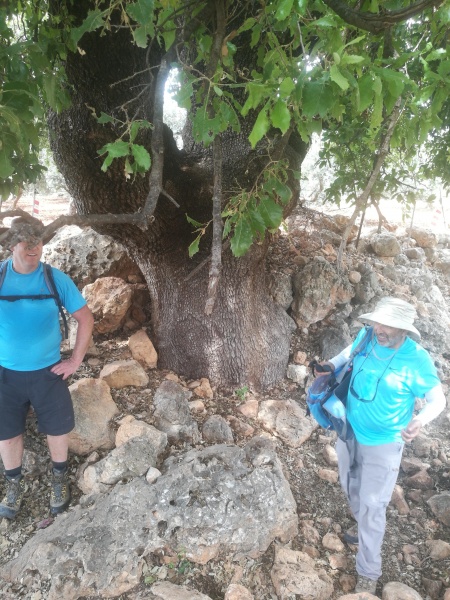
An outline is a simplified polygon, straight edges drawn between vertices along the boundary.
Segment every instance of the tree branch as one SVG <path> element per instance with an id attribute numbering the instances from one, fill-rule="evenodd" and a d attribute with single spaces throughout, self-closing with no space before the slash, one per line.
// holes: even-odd
<path id="1" fill-rule="evenodd" d="M 222 266 L 221 256 L 222 242 L 222 219 L 221 215 L 222 199 L 222 143 L 221 136 L 219 133 L 214 140 L 213 145 L 213 207 L 212 211 L 213 231 L 211 251 L 211 262 L 209 272 L 208 290 L 205 308 L 205 315 L 210 316 L 211 315 L 217 295 L 217 290 L 219 285 Z M 216 0 L 216 29 L 214 35 L 210 59 L 205 72 L 210 79 L 214 74 L 222 56 L 222 48 L 226 33 L 226 23 L 225 0 Z"/>
<path id="2" fill-rule="evenodd" d="M 373 168 L 365 188 L 358 198 L 356 199 L 354 211 L 344 231 L 340 245 L 337 258 L 337 267 L 339 271 L 342 266 L 342 258 L 350 232 L 355 222 L 358 215 L 366 205 L 368 199 L 376 182 L 385 159 L 389 152 L 390 141 L 401 112 L 401 97 L 399 97 L 387 122 L 387 127 L 384 135 L 381 141 L 378 154 Z"/>
<path id="3" fill-rule="evenodd" d="M 442 5 L 444 0 L 419 0 L 408 7 L 392 11 L 384 10 L 377 14 L 359 11 L 355 10 L 342 0 L 324 0 L 324 3 L 343 19 L 346 23 L 375 34 L 378 34 L 391 27 L 397 23 L 402 22 L 430 8 Z"/>
<path id="4" fill-rule="evenodd" d="M 222 266 L 221 256 L 222 226 L 221 208 L 222 202 L 222 142 L 220 133 L 215 139 L 213 144 L 214 181 L 213 204 L 213 209 L 212 213 L 213 221 L 213 232 L 211 254 L 211 262 L 209 271 L 208 294 L 205 309 L 205 314 L 209 316 L 212 312 L 215 303 Z"/>

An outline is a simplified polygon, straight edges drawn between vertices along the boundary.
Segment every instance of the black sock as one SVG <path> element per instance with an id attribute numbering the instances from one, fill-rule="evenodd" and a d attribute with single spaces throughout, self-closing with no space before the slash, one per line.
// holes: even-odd
<path id="1" fill-rule="evenodd" d="M 19 477 L 22 473 L 22 465 L 20 465 L 20 466 L 14 469 L 8 469 L 10 470 L 5 469 L 5 476 L 8 478 L 14 478 Z"/>
<path id="2" fill-rule="evenodd" d="M 66 471 L 68 466 L 68 462 L 67 460 L 63 462 L 58 462 L 52 461 L 53 469 L 58 472 L 60 473 Z"/>

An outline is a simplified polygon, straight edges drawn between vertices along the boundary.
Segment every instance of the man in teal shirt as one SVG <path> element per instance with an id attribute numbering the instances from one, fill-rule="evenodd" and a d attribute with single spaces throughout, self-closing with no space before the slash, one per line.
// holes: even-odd
<path id="1" fill-rule="evenodd" d="M 0 243 L 11 250 L 12 258 L 5 264 L 6 273 L 0 292 L 4 299 L 0 301 L 0 452 L 5 470 L 6 495 L 0 504 L 0 517 L 12 519 L 18 514 L 26 488 L 25 480 L 22 474 L 22 465 L 26 416 L 31 405 L 36 415 L 40 432 L 46 434 L 53 468 L 50 507 L 52 515 L 67 509 L 70 499 L 67 471 L 68 447 L 68 435 L 74 426 L 74 414 L 70 394 L 65 380 L 76 371 L 81 364 L 90 341 L 93 327 L 93 317 L 82 295 L 68 276 L 53 267 L 52 272 L 58 293 L 63 305 L 78 323 L 76 341 L 71 357 L 61 361 L 60 349 L 61 337 L 58 306 L 53 298 L 40 299 L 24 298 L 19 296 L 42 296 L 49 295 L 41 259 L 45 229 L 40 221 L 32 217 L 21 217 L 14 220 L 9 230 L 0 231 Z"/>
<path id="2" fill-rule="evenodd" d="M 345 534 L 344 539 L 350 543 L 358 544 L 356 563 L 358 580 L 355 592 L 375 593 L 377 581 L 381 574 L 381 548 L 385 532 L 386 512 L 398 476 L 404 442 L 409 442 L 419 434 L 421 428 L 437 416 L 445 407 L 446 403 L 441 384 L 431 357 L 415 340 L 420 340 L 420 334 L 413 324 L 416 314 L 414 307 L 405 301 L 394 298 L 382 298 L 373 312 L 360 316 L 359 321 L 373 325 L 373 336 L 355 357 L 347 400 L 347 418 L 354 430 L 354 437 L 346 442 L 338 439 L 336 447 L 338 458 L 340 482 L 357 525 Z M 364 334 L 362 329 L 354 343 L 328 362 L 333 369 L 338 369 L 345 364 Z M 415 398 L 425 398 L 425 407 L 414 417 Z"/>

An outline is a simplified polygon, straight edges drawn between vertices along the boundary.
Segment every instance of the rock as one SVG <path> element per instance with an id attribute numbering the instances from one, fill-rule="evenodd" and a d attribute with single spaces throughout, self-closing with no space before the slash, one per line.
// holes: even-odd
<path id="1" fill-rule="evenodd" d="M 409 507 L 405 499 L 403 489 L 397 484 L 394 488 L 391 500 L 391 504 L 395 507 L 400 515 L 407 515 L 410 511 Z"/>
<path id="2" fill-rule="evenodd" d="M 254 433 L 255 429 L 253 427 L 232 415 L 227 415 L 226 419 L 234 433 L 242 437 L 251 437 Z"/>
<path id="3" fill-rule="evenodd" d="M 333 584 L 331 578 L 322 570 L 316 570 L 314 566 L 314 560 L 310 558 L 307 554 L 278 546 L 275 551 L 275 558 L 274 565 L 271 571 L 271 577 L 276 591 L 277 597 L 282 598 L 294 597 L 300 600 L 328 600 L 333 592 Z"/>
<path id="4" fill-rule="evenodd" d="M 130 276 L 142 281 L 142 275 L 138 267 L 129 257 L 124 247 L 110 236 L 99 234 L 89 227 L 83 229 L 73 225 L 63 227 L 58 230 L 50 242 L 43 247 L 43 260 L 51 264 L 65 273 L 81 288 L 101 278 L 108 277 L 116 277 L 126 280 Z"/>
<path id="5" fill-rule="evenodd" d="M 98 496 L 91 506 L 77 506 L 58 517 L 53 525 L 36 532 L 23 547 L 16 558 L 1 567 L 0 577 L 11 582 L 21 580 L 25 587 L 38 578 L 45 579 L 51 585 L 45 600 L 74 600 L 83 596 L 112 597 L 122 594 L 139 584 L 145 556 L 168 548 L 174 555 L 179 548 L 184 548 L 187 560 L 203 564 L 216 557 L 221 552 L 232 560 L 259 558 L 277 537 L 285 544 L 297 535 L 297 516 L 295 503 L 276 454 L 263 440 L 247 444 L 245 448 L 219 445 L 173 457 L 164 463 L 161 477 L 150 486 L 142 476 L 122 485 L 118 484 L 107 494 Z"/>
<path id="6" fill-rule="evenodd" d="M 292 283 L 291 276 L 281 272 L 277 272 L 272 275 L 269 287 L 272 296 L 275 302 L 281 305 L 286 310 L 288 310 L 293 300 Z"/>
<path id="7" fill-rule="evenodd" d="M 414 239 L 420 248 L 432 248 L 436 247 L 438 240 L 437 235 L 430 230 L 418 227 L 414 227 L 409 230 L 410 237 Z"/>
<path id="8" fill-rule="evenodd" d="M 339 274 L 334 266 L 321 257 L 315 257 L 305 266 L 303 270 L 293 276 L 294 299 L 292 305 L 292 315 L 299 327 L 306 327 L 323 319 L 333 310 L 336 305 L 348 303 L 354 295 L 354 290 L 347 278 Z"/>
<path id="9" fill-rule="evenodd" d="M 404 485 L 409 488 L 425 490 L 433 489 L 434 485 L 434 482 L 431 476 L 425 471 L 420 471 L 409 477 L 405 477 L 403 480 Z"/>
<path id="10" fill-rule="evenodd" d="M 192 389 L 194 393 L 197 397 L 204 399 L 212 399 L 214 396 L 209 380 L 206 378 L 201 378 L 199 385 Z"/>
<path id="11" fill-rule="evenodd" d="M 229 425 L 225 419 L 219 415 L 213 415 L 207 419 L 203 425 L 202 432 L 203 439 L 207 442 L 212 444 L 223 443 L 234 443 L 234 439 L 232 431 Z"/>
<path id="12" fill-rule="evenodd" d="M 200 400 L 194 400 L 189 402 L 189 407 L 190 411 L 194 414 L 199 414 L 197 415 L 205 414 L 206 412 L 205 404 Z"/>
<path id="13" fill-rule="evenodd" d="M 446 526 L 450 526 L 450 492 L 445 491 L 431 497 L 427 503 L 430 507 L 434 515 Z"/>
<path id="14" fill-rule="evenodd" d="M 114 277 L 105 277 L 96 280 L 93 284 L 89 284 L 83 288 L 83 295 L 94 316 L 95 321 L 94 328 L 94 332 L 101 333 L 107 333 L 117 331 L 122 325 L 125 319 L 127 312 L 131 305 L 133 290 L 132 286 L 121 279 Z"/>
<path id="15" fill-rule="evenodd" d="M 443 560 L 450 557 L 450 544 L 442 540 L 427 540 L 426 544 L 429 550 L 429 556 L 434 560 Z"/>
<path id="16" fill-rule="evenodd" d="M 150 467 L 147 472 L 146 475 L 146 481 L 150 484 L 154 483 L 161 475 L 161 472 L 157 469 L 153 467 Z"/>
<path id="17" fill-rule="evenodd" d="M 318 473 L 319 478 L 325 481 L 327 481 L 333 484 L 337 483 L 338 481 L 338 473 L 335 471 L 329 469 L 325 469 L 321 468 L 322 469 L 319 469 L 317 475 Z"/>
<path id="18" fill-rule="evenodd" d="M 241 585 L 232 583 L 227 589 L 223 600 L 254 600 L 254 596 L 250 592 L 248 589 Z"/>
<path id="19" fill-rule="evenodd" d="M 155 393 L 154 398 L 154 402 L 155 410 L 154 414 L 156 427 L 167 434 L 169 443 L 175 443 L 179 441 L 186 441 L 196 443 L 199 439 L 199 435 L 197 423 L 192 418 L 188 403 L 191 393 L 176 382 L 165 380 L 159 387 Z"/>
<path id="20" fill-rule="evenodd" d="M 428 595 L 432 600 L 438 600 L 440 597 L 440 593 L 442 589 L 443 585 L 442 581 L 430 579 L 422 576 L 422 584 Z"/>
<path id="21" fill-rule="evenodd" d="M 307 378 L 309 374 L 309 370 L 307 366 L 294 364 L 289 364 L 287 368 L 287 372 L 286 374 L 287 378 L 295 382 L 304 387 Z"/>
<path id="22" fill-rule="evenodd" d="M 255 398 L 249 398 L 245 403 L 238 406 L 236 410 L 243 415 L 249 418 L 256 418 L 258 414 L 259 406 L 259 401 Z"/>
<path id="23" fill-rule="evenodd" d="M 260 403 L 258 414 L 258 419 L 266 429 L 281 438 L 288 446 L 296 448 L 302 445 L 311 435 L 317 426 L 311 418 L 305 416 L 304 410 L 293 400 L 282 401 L 268 400 Z"/>
<path id="24" fill-rule="evenodd" d="M 336 450 L 329 444 L 325 444 L 323 448 L 322 453 L 325 459 L 326 463 L 330 466 L 337 467 L 338 463 L 338 460 Z"/>
<path id="25" fill-rule="evenodd" d="M 400 582 L 388 582 L 383 588 L 382 596 L 382 600 L 422 600 L 422 598 L 415 590 L 404 584 Z"/>
<path id="26" fill-rule="evenodd" d="M 74 407 L 75 417 L 75 428 L 69 434 L 69 450 L 74 453 L 82 455 L 87 454 L 97 449 L 111 449 L 114 445 L 114 436 L 110 428 L 110 422 L 113 417 L 118 414 L 119 410 L 112 398 L 108 384 L 100 379 L 82 379 L 77 381 L 69 387 Z"/>
<path id="27" fill-rule="evenodd" d="M 117 448 L 113 450 L 103 459 L 93 465 L 88 466 L 84 471 L 78 483 L 80 488 L 84 494 L 88 494 L 108 491 L 111 486 L 122 480 L 140 476 L 145 474 L 150 467 L 155 467 L 164 449 L 159 446 L 158 443 L 153 444 L 151 438 L 145 436 L 141 437 L 133 437 Z"/>
<path id="28" fill-rule="evenodd" d="M 169 582 L 157 582 L 151 588 L 151 593 L 154 595 L 152 600 L 210 600 L 212 599 L 208 596 L 195 590 L 191 590 L 184 586 L 180 586 Z"/>
<path id="29" fill-rule="evenodd" d="M 167 443 L 167 438 L 166 434 L 160 431 L 151 425 L 147 424 L 146 422 L 135 419 L 132 415 L 128 415 L 120 421 L 120 425 L 116 433 L 115 442 L 116 447 L 119 447 L 131 439 L 138 437 L 145 437 L 150 440 L 153 445 L 157 448 L 157 452 L 160 453 L 165 450 Z"/>
<path id="30" fill-rule="evenodd" d="M 422 470 L 426 470 L 430 466 L 425 464 L 416 457 L 411 457 L 403 456 L 401 462 L 401 467 L 404 472 L 409 475 L 413 475 L 418 472 Z"/>
<path id="31" fill-rule="evenodd" d="M 100 379 L 103 379 L 111 388 L 120 389 L 127 386 L 144 387 L 148 384 L 149 378 L 142 366 L 135 360 L 121 360 L 112 362 L 104 366 L 99 375 Z"/>
<path id="32" fill-rule="evenodd" d="M 322 540 L 323 547 L 334 552 L 342 552 L 345 548 L 345 546 L 340 539 L 335 533 L 326 533 Z"/>
<path id="33" fill-rule="evenodd" d="M 395 235 L 388 233 L 380 233 L 372 236 L 370 240 L 371 244 L 373 250 L 377 256 L 388 257 L 392 257 L 396 256 L 401 253 L 401 248 L 399 243 Z"/>
<path id="34" fill-rule="evenodd" d="M 158 357 L 157 353 L 152 343 L 145 330 L 141 329 L 133 334 L 129 339 L 128 343 L 133 359 L 140 363 L 145 368 L 156 368 Z"/>

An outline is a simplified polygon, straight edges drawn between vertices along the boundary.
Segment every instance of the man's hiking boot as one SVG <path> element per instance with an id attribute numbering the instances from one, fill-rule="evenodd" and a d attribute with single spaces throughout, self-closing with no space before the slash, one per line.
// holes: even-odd
<path id="1" fill-rule="evenodd" d="M 360 575 L 358 575 L 357 583 L 355 589 L 355 593 L 366 592 L 375 595 L 378 580 L 374 580 Z"/>
<path id="2" fill-rule="evenodd" d="M 348 544 L 358 545 L 358 526 L 359 525 L 355 524 L 347 530 L 344 534 L 343 538 L 345 542 L 350 543 Z"/>
<path id="3" fill-rule="evenodd" d="M 26 488 L 25 480 L 21 474 L 15 477 L 5 477 L 6 485 L 6 492 L 5 496 L 0 504 L 0 518 L 3 517 L 9 519 L 14 519 L 16 516 L 20 508 Z"/>
<path id="4" fill-rule="evenodd" d="M 71 497 L 67 469 L 60 472 L 53 469 L 51 486 L 50 505 L 50 511 L 52 515 L 56 515 L 64 511 L 69 505 Z"/>

